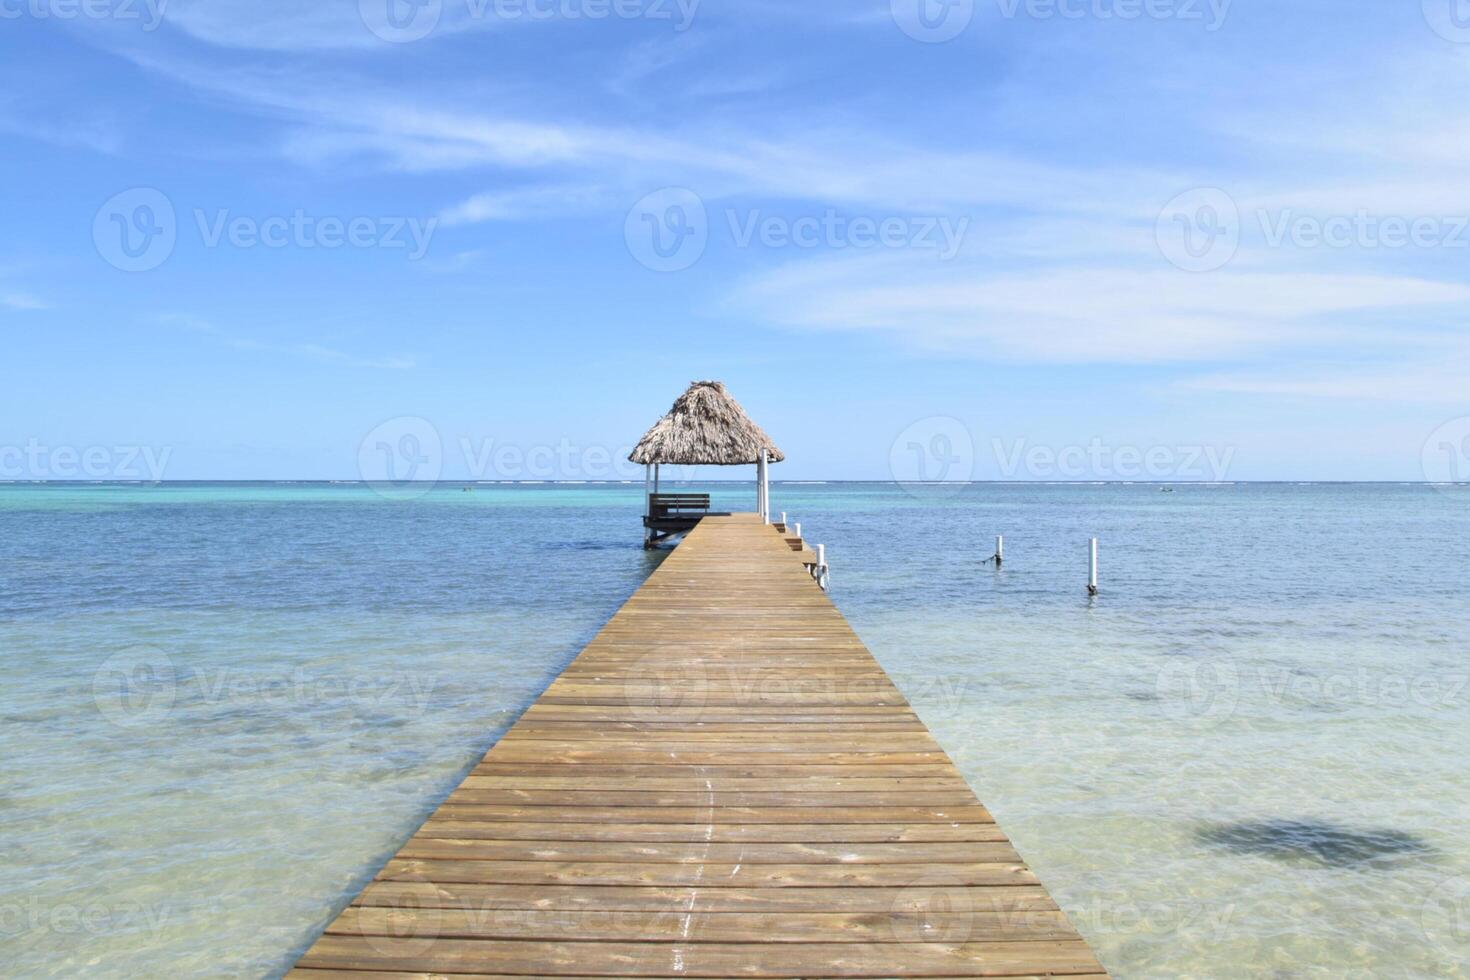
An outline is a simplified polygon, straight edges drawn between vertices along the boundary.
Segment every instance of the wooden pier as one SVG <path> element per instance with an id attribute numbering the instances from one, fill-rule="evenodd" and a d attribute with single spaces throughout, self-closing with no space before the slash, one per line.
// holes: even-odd
<path id="1" fill-rule="evenodd" d="M 807 571 L 783 534 L 751 514 L 704 519 L 298 962 L 292 980 L 424 980 L 431 977 L 817 978 L 1104 977 L 1103 969 L 901 695 Z"/>

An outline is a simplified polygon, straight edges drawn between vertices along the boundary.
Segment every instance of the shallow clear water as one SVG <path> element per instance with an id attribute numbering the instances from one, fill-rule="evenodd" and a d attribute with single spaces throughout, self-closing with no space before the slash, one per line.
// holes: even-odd
<path id="1" fill-rule="evenodd" d="M 1470 605 L 1470 489 L 1391 486 L 1033 486 L 918 487 L 778 484 L 772 498 L 830 551 L 834 598 L 1118 977 L 1470 976 Z M 363 486 L 0 487 L 0 957 L 6 976 L 278 975 L 658 562 L 639 548 L 640 486 L 443 487 L 415 500 L 387 500 Z M 1102 596 L 1085 597 L 1087 537 L 1102 539 Z M 748 510 L 749 487 L 713 487 L 718 503 Z M 1000 571 L 983 564 L 1004 532 L 1008 561 Z"/>

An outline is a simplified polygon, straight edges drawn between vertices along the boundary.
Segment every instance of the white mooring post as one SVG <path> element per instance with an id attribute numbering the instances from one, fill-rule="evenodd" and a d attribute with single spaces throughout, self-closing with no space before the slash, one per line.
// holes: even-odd
<path id="1" fill-rule="evenodd" d="M 1002 535 L 997 535 L 996 540 L 996 549 L 994 557 L 995 564 L 998 566 L 1002 565 L 1004 560 L 1004 539 Z"/>
<path id="2" fill-rule="evenodd" d="M 829 583 L 829 571 L 825 556 L 825 544 L 818 544 L 816 547 L 816 566 L 814 570 L 814 575 L 819 585 L 824 591 L 827 590 Z"/>
<path id="3" fill-rule="evenodd" d="M 794 532 L 793 536 L 797 538 L 801 538 L 801 527 L 800 523 L 796 523 L 793 527 L 794 527 Z"/>
<path id="4" fill-rule="evenodd" d="M 1098 538 L 1091 538 L 1089 544 L 1089 575 L 1088 594 L 1095 597 L 1098 593 Z"/>
<path id="5" fill-rule="evenodd" d="M 784 529 L 787 524 L 787 512 L 781 512 L 781 517 L 780 522 Z"/>

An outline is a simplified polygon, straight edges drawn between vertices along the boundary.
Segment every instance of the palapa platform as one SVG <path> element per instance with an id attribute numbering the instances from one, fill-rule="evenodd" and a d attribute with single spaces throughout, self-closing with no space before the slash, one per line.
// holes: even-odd
<path id="1" fill-rule="evenodd" d="M 378 980 L 453 977 L 1103 977 L 1103 969 L 940 748 L 777 530 L 748 514 L 702 521 L 300 960 L 293 980 Z"/>

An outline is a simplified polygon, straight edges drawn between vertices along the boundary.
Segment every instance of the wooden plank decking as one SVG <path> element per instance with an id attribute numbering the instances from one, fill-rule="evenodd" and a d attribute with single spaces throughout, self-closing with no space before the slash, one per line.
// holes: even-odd
<path id="1" fill-rule="evenodd" d="M 750 515 L 706 518 L 681 544 L 302 958 L 292 980 L 407 980 L 432 976 L 479 977 L 1103 977 L 1104 970 L 827 596 L 817 588 L 782 535 Z"/>

